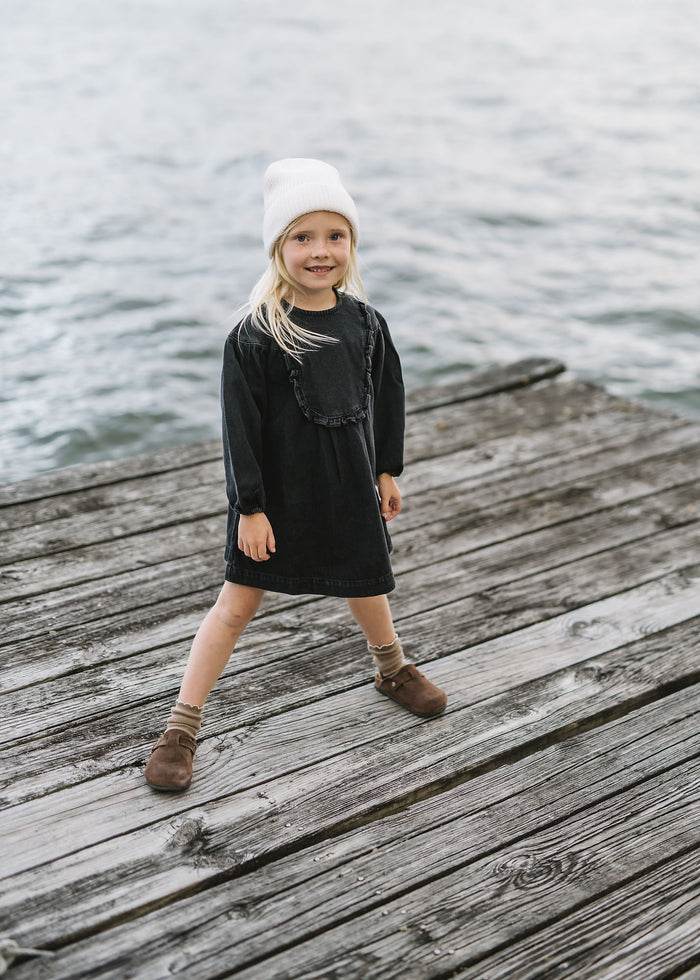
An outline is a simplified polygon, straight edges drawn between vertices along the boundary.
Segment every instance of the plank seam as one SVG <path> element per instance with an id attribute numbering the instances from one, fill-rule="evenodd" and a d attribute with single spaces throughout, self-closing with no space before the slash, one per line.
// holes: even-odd
<path id="1" fill-rule="evenodd" d="M 473 967 L 506 948 L 529 938 L 559 922 L 563 921 L 590 905 L 615 893 L 624 887 L 628 887 L 636 881 L 650 873 L 661 869 L 666 865 L 700 849 L 697 845 L 688 845 L 670 857 L 659 861 L 621 880 L 614 885 L 587 899 L 582 899 L 568 908 L 564 914 L 555 915 L 522 932 L 495 946 L 486 953 L 465 959 L 456 966 L 452 965 L 447 971 L 430 972 L 430 980 L 451 980 L 457 976 L 457 970 Z M 302 942 L 309 941 L 353 920 L 355 916 L 348 914 L 327 929 L 320 928 L 286 943 L 272 951 L 250 959 L 236 967 L 237 971 L 259 965 L 298 946 Z M 227 980 L 231 975 L 229 970 L 209 975 L 209 980 Z M 415 889 L 407 889 L 391 897 L 393 902 L 410 893 Z M 441 879 L 444 875 L 437 875 L 433 878 L 421 880 L 420 885 L 430 884 Z M 371 912 L 380 907 L 382 903 L 378 903 L 363 909 L 363 913 Z M 456 872 L 469 864 L 451 869 Z M 484 857 L 495 852 L 487 852 Z"/>
<path id="2" fill-rule="evenodd" d="M 687 445 L 683 449 L 657 453 L 629 463 L 600 470 L 586 482 L 586 486 L 601 483 L 605 480 L 627 475 L 628 472 L 649 462 L 660 462 L 675 458 L 680 462 L 684 461 L 688 448 L 700 447 L 700 436 L 698 441 Z M 556 495 L 557 492 L 581 485 L 583 481 L 580 476 L 567 479 L 551 487 L 538 490 L 525 490 L 512 496 L 503 497 L 497 504 L 499 508 L 516 503 L 523 498 L 530 499 L 549 494 Z M 646 492 L 629 498 L 622 503 L 608 505 L 585 513 L 590 514 L 602 512 L 639 500 L 694 484 L 698 481 L 689 479 L 679 481 L 662 488 L 652 487 Z M 459 509 L 459 501 L 457 506 L 451 513 L 451 517 L 464 517 L 471 514 L 491 513 L 494 506 L 486 503 L 463 510 Z M 436 522 L 432 519 L 410 525 L 410 531 L 425 528 Z M 431 488 L 431 492 L 447 490 L 451 487 L 463 486 L 463 482 L 455 481 L 454 483 L 442 485 L 437 488 Z M 425 491 L 416 491 L 405 494 L 404 498 L 420 497 Z M 479 489 L 484 488 L 500 481 L 495 479 L 487 484 L 479 484 Z"/>
<path id="3" fill-rule="evenodd" d="M 694 684 L 700 682 L 700 668 L 650 691 L 627 699 L 614 706 L 525 741 L 519 746 L 496 753 L 490 758 L 466 767 L 463 771 L 425 784 L 418 790 L 413 790 L 395 799 L 389 804 L 370 810 L 344 821 L 339 821 L 308 837 L 313 838 L 292 848 L 305 847 L 326 841 L 352 830 L 357 829 L 384 817 L 398 813 L 414 803 L 429 799 L 483 775 L 524 759 L 542 750 L 567 741 L 574 736 L 594 730 Z M 694 759 L 700 751 L 689 757 Z"/>
<path id="4" fill-rule="evenodd" d="M 129 610 L 147 610 L 174 599 L 187 599 L 188 597 L 200 595 L 205 592 L 212 593 L 221 587 L 220 581 L 205 589 L 197 589 L 171 594 L 165 600 L 161 597 L 149 602 L 142 602 L 132 605 Z M 325 597 L 317 596 L 293 596 L 294 602 L 258 612 L 255 617 L 256 621 L 266 617 L 275 616 L 282 612 L 308 605 Z M 94 623 L 102 621 L 108 622 L 110 617 L 99 616 L 95 618 L 83 617 L 77 622 L 61 626 L 60 629 L 64 630 L 75 629 L 87 623 Z M 25 630 L 22 633 L 22 639 L 39 639 L 46 635 L 46 628 L 42 627 L 38 632 L 32 633 Z M 5 639 L 0 638 L 0 648 L 17 642 L 16 636 Z M 143 649 L 127 656 L 133 656 L 145 652 Z M 114 614 L 116 616 L 123 616 L 124 609 Z M 160 645 L 155 647 L 146 649 L 158 649 Z M 0 693 L 7 693 L 4 688 Z M 181 642 L 179 639 L 171 642 Z M 213 550 L 219 552 L 218 548 Z"/>
<path id="5" fill-rule="evenodd" d="M 524 359 L 508 366 L 509 369 L 522 367 L 522 373 L 492 384 L 484 384 L 483 388 L 461 394 L 454 393 L 454 386 L 460 381 L 452 382 L 445 386 L 445 398 L 440 397 L 440 386 L 430 386 L 408 393 L 406 415 L 418 414 L 449 405 L 460 404 L 527 387 L 539 388 L 567 370 L 564 363 L 555 359 L 550 360 Z M 422 404 L 410 405 L 411 399 L 416 399 L 425 391 L 431 391 L 437 397 Z M 480 376 L 488 375 L 492 368 L 466 377 L 464 383 L 478 383 Z M 583 381 L 592 390 L 606 393 L 604 387 L 593 382 Z M 526 366 L 532 364 L 532 370 L 528 373 Z M 448 397 L 448 390 L 453 393 Z"/>
<path id="6" fill-rule="evenodd" d="M 73 546 L 63 547 L 43 553 L 54 556 L 67 554 L 85 547 L 137 537 L 142 534 L 193 523 L 199 520 L 208 520 L 221 516 L 225 513 L 225 504 L 218 504 L 213 510 L 205 509 L 191 516 L 181 517 L 161 523 L 156 523 L 132 532 L 95 540 Z M 608 473 L 612 475 L 643 464 L 668 457 L 676 456 L 681 459 L 688 448 L 700 445 L 700 434 L 698 439 L 688 443 L 683 449 L 671 449 L 650 455 L 628 463 L 602 470 L 596 476 L 596 480 Z M 507 464 L 487 474 L 482 474 L 475 487 L 484 488 L 502 481 L 504 476 L 512 472 L 512 464 Z M 435 460 L 453 455 L 455 450 L 451 449 L 434 456 L 412 460 L 407 464 L 409 467 L 424 460 Z M 541 456 L 532 457 L 526 465 L 530 466 L 535 465 L 560 454 L 553 452 L 543 452 Z M 80 514 L 76 512 L 72 515 L 65 515 L 53 517 L 38 523 L 49 528 L 53 522 L 66 520 L 70 516 L 76 517 Z M 144 498 L 139 498 L 138 503 L 158 502 L 159 498 L 168 495 L 153 494 Z M 531 496 L 533 491 L 525 491 L 512 497 L 504 498 L 501 503 L 518 500 L 522 496 Z M 452 486 L 464 484 L 458 480 L 430 488 L 434 490 L 447 489 Z M 423 490 L 407 491 L 403 496 L 408 499 L 415 496 L 420 496 L 427 491 Z M 581 481 L 578 477 L 556 485 L 562 488 Z M 17 562 L 37 560 L 38 556 L 30 556 L 26 558 L 18 558 Z M 677 421 L 674 425 L 660 430 L 656 434 L 678 428 Z M 18 525 L 7 530 L 11 532 L 20 531 L 24 525 Z M 489 509 L 485 506 L 475 508 L 474 513 Z M 213 488 L 220 484 L 213 483 L 204 485 Z M 29 526 L 37 526 L 37 522 L 33 520 Z M 110 505 L 114 510 L 119 504 Z M 70 491 L 70 493 L 79 493 L 82 491 Z M 147 474 L 137 479 L 145 479 Z M 422 524 L 415 527 L 426 526 Z M 679 486 L 684 484 L 673 484 Z"/>
<path id="7" fill-rule="evenodd" d="M 451 555 L 447 559 L 441 558 L 421 564 L 412 565 L 395 574 L 400 581 L 401 576 L 424 569 L 428 569 L 448 561 L 453 561 L 466 555 L 477 555 L 481 552 L 493 546 L 507 542 L 516 542 L 530 535 L 575 523 L 580 517 L 570 517 L 536 529 L 512 536 L 496 542 L 490 541 L 475 548 L 469 548 Z M 700 522 L 700 518 L 689 515 L 684 518 L 679 518 L 672 523 L 668 522 L 661 531 L 657 530 L 627 539 L 625 544 L 632 544 L 648 538 L 654 538 L 666 531 L 689 526 Z M 92 582 L 102 580 L 98 577 L 68 583 L 50 591 L 58 596 L 62 591 Z M 146 568 L 154 569 L 173 561 L 171 557 L 154 563 L 142 565 L 135 569 L 124 570 L 118 573 L 116 577 Z M 586 515 L 586 518 L 610 511 L 629 505 L 626 503 L 598 510 Z M 600 548 L 587 554 L 588 558 L 614 550 L 619 544 L 612 547 L 606 547 Z M 549 571 L 571 564 L 571 561 L 565 561 L 539 569 L 539 571 Z M 192 552 L 190 556 L 195 554 L 199 555 L 216 554 L 220 552 L 218 547 L 198 552 Z M 0 640 L 0 647 L 16 642 L 16 637 L 10 635 Z M 695 483 L 691 481 L 680 485 L 678 488 L 671 488 L 666 492 L 671 493 L 673 489 L 681 489 L 685 487 L 694 487 Z M 131 608 L 146 608 L 157 603 L 140 602 Z M 45 632 L 43 628 L 35 634 L 23 632 L 23 637 L 41 636 Z M 18 601 L 10 597 L 0 601 L 0 605 L 5 605 Z M 90 622 L 100 618 L 100 616 L 81 618 L 81 623 Z M 635 499 L 643 499 L 652 498 L 656 495 L 652 493 Z M 182 596 L 191 595 L 192 591 L 186 591 Z M 28 595 L 23 597 L 23 601 L 33 597 Z M 518 576 L 523 578 L 528 577 L 534 573 L 530 573 L 526 576 Z M 48 594 L 42 591 L 42 595 Z"/>
<path id="8" fill-rule="evenodd" d="M 562 923 L 587 907 L 608 897 L 640 880 L 649 874 L 662 869 L 666 866 L 700 850 L 697 844 L 689 844 L 668 857 L 653 863 L 627 877 L 621 878 L 614 884 L 591 897 L 582 899 L 569 907 L 564 914 L 555 915 L 540 922 L 535 926 L 525 929 L 515 937 L 512 936 L 482 954 L 478 954 L 461 962 L 457 967 L 453 966 L 447 971 L 443 971 L 431 975 L 431 980 L 450 980 L 458 976 L 457 971 L 476 966 L 507 948 L 532 937 L 558 923 Z M 227 974 L 222 974 L 210 980 L 222 980 Z M 671 976 L 679 976 L 675 973 Z"/>
<path id="9" fill-rule="evenodd" d="M 698 953 L 685 960 L 680 964 L 664 975 L 660 980 L 684 980 L 688 972 L 696 967 L 700 966 L 700 951 Z"/>
<path id="10" fill-rule="evenodd" d="M 657 424 L 652 433 L 655 438 L 671 432 L 676 434 L 687 431 L 690 436 L 687 446 L 692 448 L 699 444 L 693 433 L 700 428 L 695 422 L 676 419 L 667 419 L 661 418 L 655 420 Z M 18 524 L 3 525 L 3 529 L 9 532 L 18 531 L 27 526 L 50 525 L 55 521 L 59 521 L 82 514 L 82 511 L 75 510 L 71 512 L 51 516 L 38 520 L 34 514 L 28 516 L 27 520 Z M 88 486 L 74 490 L 66 491 L 54 497 L 3 505 L 7 508 L 14 507 L 22 508 L 26 504 L 36 504 L 45 499 L 54 499 L 60 496 L 68 498 L 76 494 L 89 493 L 103 489 L 103 485 L 94 487 Z M 107 506 L 113 509 L 125 504 L 129 506 L 151 502 L 156 503 L 169 494 L 155 491 L 142 497 L 137 497 L 120 502 L 116 501 Z M 462 451 L 469 448 L 474 449 L 494 441 L 498 441 L 508 436 L 497 436 L 482 440 L 464 447 L 448 449 L 440 455 L 429 457 L 434 460 L 443 456 L 449 457 L 457 451 Z M 215 492 L 222 487 L 221 476 L 203 481 L 197 481 L 197 487 Z M 154 472 L 115 482 L 110 486 L 115 486 L 121 483 L 135 482 L 147 479 L 153 481 L 168 473 Z M 507 464 L 488 474 L 482 474 L 486 486 L 495 481 L 490 478 L 509 471 L 511 466 Z M 209 465 L 217 460 L 211 460 L 204 464 L 196 463 L 168 471 L 185 473 L 189 470 L 200 469 L 202 465 Z M 681 454 L 681 450 L 669 448 L 666 452 L 654 453 L 647 457 L 641 458 L 638 463 L 646 458 L 652 460 L 661 455 Z M 550 458 L 558 453 L 544 452 L 542 456 L 534 456 L 528 465 Z M 407 459 L 407 468 L 421 463 L 421 457 Z M 597 447 L 593 452 L 608 451 L 617 443 L 613 443 L 602 447 Z M 561 419 L 541 428 L 551 428 L 564 423 Z M 99 506 L 85 512 L 90 515 L 99 512 Z M 630 444 L 643 443 L 644 439 L 636 438 Z M 454 485 L 454 481 L 439 485 L 446 488 Z M 584 456 L 591 455 L 585 452 Z M 183 487 L 180 493 L 185 492 Z"/>
<path id="11" fill-rule="evenodd" d="M 29 487 L 35 478 L 24 481 L 0 485 L 0 511 L 4 508 L 51 499 L 62 496 L 67 497 L 73 494 L 79 494 L 86 490 L 117 485 L 126 482 L 135 482 L 149 477 L 187 470 L 223 459 L 221 449 L 207 453 L 192 463 L 158 466 L 154 469 L 128 475 L 102 479 L 93 473 L 92 479 L 86 475 L 87 481 L 79 486 L 40 492 L 33 496 L 28 488 L 28 495 L 17 499 L 2 499 L 3 492 L 26 483 Z M 129 465 L 132 461 L 141 459 L 145 462 L 151 455 L 156 455 L 159 451 L 153 453 L 100 461 L 90 464 L 78 464 L 77 468 L 84 465 L 90 468 L 116 468 L 122 465 Z M 185 443 L 181 445 L 187 448 L 199 445 L 205 445 L 212 439 L 201 443 Z M 40 479 L 48 479 L 52 471 L 45 471 L 37 475 Z M 54 470 L 57 477 L 66 473 L 71 467 Z"/>
<path id="12" fill-rule="evenodd" d="M 395 624 L 399 625 L 406 620 L 430 613 L 453 605 L 455 601 L 463 601 L 475 596 L 488 596 L 489 593 L 517 582 L 523 582 L 536 577 L 585 561 L 607 552 L 613 552 L 644 540 L 645 535 L 638 539 L 632 539 L 614 547 L 606 549 L 556 565 L 539 568 L 524 574 L 518 574 L 516 578 L 503 580 L 496 585 L 457 598 L 453 597 L 448 600 L 424 607 L 418 612 L 411 612 L 405 615 L 398 615 L 394 617 Z M 5 687 L 0 690 L 1 695 L 15 693 L 72 676 L 76 676 L 101 667 L 101 662 L 72 667 L 62 672 L 34 681 L 14 687 Z M 190 641 L 194 634 L 187 634 L 182 637 L 135 650 L 122 656 L 112 656 L 111 662 L 116 663 L 126 662 L 147 653 Z M 596 594 L 595 602 L 616 596 L 621 596 L 638 588 L 661 580 L 669 574 L 668 568 L 660 568 L 657 574 L 644 579 L 642 583 L 634 582 L 624 589 L 615 588 L 613 592 L 603 591 Z M 278 615 L 282 612 L 310 605 L 322 600 L 324 597 L 311 596 L 313 597 L 294 597 L 296 601 L 281 609 L 277 607 L 256 614 L 256 621 Z M 486 642 L 498 636 L 507 636 L 523 628 L 520 624 L 497 634 L 486 634 L 479 642 Z M 252 663 L 248 665 L 240 665 L 235 672 L 242 675 L 258 669 L 262 664 Z M 673 569 L 672 574 L 680 574 L 695 567 L 694 562 Z M 285 661 L 289 655 L 285 654 L 276 659 L 265 661 L 264 667 L 273 667 L 275 663 Z M 567 606 L 567 612 L 573 612 L 590 604 L 587 599 L 579 604 Z M 333 637 L 323 643 L 314 642 L 313 646 L 314 650 L 337 642 L 337 637 Z M 543 615 L 536 623 L 546 623 L 560 615 L 560 612 L 555 612 L 550 615 Z M 96 719 L 118 713 L 120 709 L 116 708 L 104 714 L 98 713 L 89 717 Z M 441 656 L 433 658 L 430 662 L 434 662 L 459 651 L 448 649 Z M 157 606 L 162 600 L 156 601 L 139 606 L 140 610 Z M 10 744 L 17 745 L 34 740 L 30 737 L 16 740 Z M 181 598 L 201 594 L 202 590 L 196 590 L 192 592 L 182 593 Z M 671 534 L 678 528 L 670 528 L 653 537 L 661 537 L 665 534 Z M 133 704 L 146 703 L 152 700 L 152 695 L 140 701 L 134 701 Z M 0 641 L 0 647 L 15 642 L 14 640 Z M 335 694 L 361 685 L 353 685 L 349 688 L 339 688 Z M 308 648 L 304 648 L 297 652 L 302 653 Z M 26 634 L 26 638 L 31 638 L 32 634 Z M 100 617 L 92 622 L 98 622 Z M 43 632 L 35 635 L 42 636 Z M 57 732 L 64 730 L 59 728 Z M 431 567 L 428 565 L 420 567 Z"/>
<path id="13" fill-rule="evenodd" d="M 233 869 L 213 874 L 203 882 L 189 886 L 82 930 L 75 930 L 46 948 L 57 950 L 133 921 L 162 908 L 166 908 L 256 871 L 286 857 L 299 854 L 311 847 L 344 833 L 364 827 L 389 814 L 381 811 L 367 811 L 368 818 L 331 835 L 320 832 L 308 835 Z M 689 844 L 676 853 L 616 883 L 609 888 L 569 908 L 564 915 L 555 916 L 485 954 L 462 962 L 457 969 L 476 964 L 515 942 L 525 939 L 558 921 L 565 919 L 579 910 L 664 865 L 698 849 L 698 844 Z M 411 885 L 383 893 L 382 897 L 363 905 L 361 915 L 366 915 L 390 902 L 396 902 L 417 889 L 436 882 L 498 853 L 504 845 L 497 843 L 462 862 L 453 864 Z M 584 803 L 567 813 L 538 825 L 538 833 L 549 831 L 581 814 L 659 777 L 658 772 L 640 778 L 621 788 L 607 793 L 588 804 Z M 336 918 L 330 926 L 308 931 L 268 953 L 253 957 L 238 965 L 237 970 L 254 966 L 353 920 L 357 915 L 350 913 Z M 700 750 L 668 766 L 665 772 L 672 772 L 700 756 Z M 533 832 L 529 830 L 508 840 L 507 846 L 511 848 L 528 839 Z M 337 866 L 342 867 L 357 860 L 359 854 L 355 854 Z M 211 974 L 211 980 L 228 977 L 231 973 Z M 412 800 L 390 813 L 399 812 L 418 800 Z M 292 883 L 280 890 L 279 894 L 295 889 Z M 454 976 L 455 966 L 444 977 Z M 459 819 L 456 815 L 446 825 Z M 439 980 L 437 973 L 432 980 Z M 447 785 L 443 791 L 453 787 Z"/>
<path id="14" fill-rule="evenodd" d="M 53 491 L 49 490 L 33 494 L 31 488 L 34 478 L 0 486 L 0 509 L 20 503 L 27 503 L 80 492 L 84 489 L 116 485 L 127 480 L 134 481 L 157 474 L 164 474 L 212 462 L 222 458 L 221 449 L 210 448 L 219 442 L 216 438 L 199 442 L 178 444 L 148 453 L 77 465 L 76 471 L 82 467 L 93 472 L 91 476 L 85 475 L 87 481 L 79 487 Z M 514 377 L 511 381 L 490 385 L 486 389 L 463 398 L 455 395 L 435 404 L 411 406 L 410 400 L 429 390 L 439 390 L 439 386 L 426 386 L 407 393 L 407 415 L 416 414 L 446 405 L 487 397 L 544 382 L 567 370 L 563 363 L 554 359 L 528 358 L 503 367 L 495 366 L 489 369 L 469 373 L 462 380 L 463 385 L 478 383 L 479 376 L 499 369 L 504 375 L 510 369 L 521 369 L 521 374 Z M 96 470 L 117 469 L 121 466 L 140 462 L 145 465 L 147 459 L 160 454 L 174 453 L 183 446 L 189 448 L 202 446 L 203 455 L 189 464 L 163 464 L 155 469 L 140 473 L 102 480 Z M 20 488 L 24 483 L 27 495 L 17 499 L 2 499 L 14 487 Z M 591 382 L 580 381 L 591 389 L 605 393 L 604 387 Z M 51 470 L 38 475 L 43 480 L 49 480 Z M 69 467 L 56 470 L 58 474 L 69 472 Z M 526 365 L 532 365 L 529 377 L 526 371 Z M 655 414 L 664 415 L 659 410 L 655 408 Z"/>
<path id="15" fill-rule="evenodd" d="M 581 560 L 592 558 L 599 555 L 614 551 L 618 548 L 637 543 L 651 538 L 655 539 L 665 533 L 695 524 L 700 524 L 700 518 L 690 518 L 667 526 L 662 530 L 658 530 L 625 540 L 623 544 L 616 544 L 611 547 L 605 547 L 589 552 L 575 559 L 544 566 L 533 572 L 518 575 L 516 579 L 503 580 L 499 585 L 506 584 L 526 579 L 542 572 L 547 572 L 562 568 Z M 477 554 L 493 546 L 489 543 L 473 549 L 451 555 L 448 559 L 439 559 L 401 571 L 396 577 L 433 567 L 468 555 Z M 571 518 L 554 524 L 545 528 L 528 531 L 495 543 L 500 545 L 509 542 L 517 543 L 520 539 L 550 528 L 559 527 L 575 522 L 578 518 Z M 489 590 L 485 588 L 482 593 Z"/>
<path id="16" fill-rule="evenodd" d="M 414 803 L 433 797 L 485 774 L 522 760 L 535 753 L 628 715 L 632 712 L 700 682 L 700 666 L 667 682 L 623 700 L 615 705 L 533 737 L 513 748 L 494 752 L 490 757 L 468 765 L 462 770 L 424 784 L 419 790 L 412 790 L 397 797 L 388 804 L 367 810 L 345 821 L 337 821 L 325 828 L 283 847 L 292 851 L 328 840 L 382 818 L 401 811 Z M 116 772 L 143 766 L 146 759 L 137 759 L 133 763 L 96 774 L 80 781 L 81 786 Z M 249 791 L 257 786 L 265 786 L 267 779 L 252 781 L 240 790 L 226 796 Z M 303 764 L 278 773 L 279 778 L 303 771 L 309 766 Z M 347 747 L 316 760 L 326 762 L 346 754 Z M 475 705 L 491 700 L 491 696 L 460 708 L 458 713 L 471 711 Z M 255 720 L 249 727 L 291 710 L 285 709 Z M 372 736 L 353 743 L 356 749 L 373 742 Z M 271 851 L 262 858 L 252 860 L 269 863 L 276 851 Z M 59 786 L 43 794 L 47 798 L 64 789 Z M 653 634 L 659 636 L 675 628 L 676 624 Z M 177 813 L 185 813 L 201 804 L 181 808 Z M 561 670 L 566 671 L 588 661 L 584 660 Z M 27 801 L 21 801 L 4 809 L 11 810 Z M 242 865 L 231 874 L 237 877 Z M 30 742 L 35 740 L 30 738 L 15 743 Z M 595 655 L 592 660 L 600 659 Z"/>

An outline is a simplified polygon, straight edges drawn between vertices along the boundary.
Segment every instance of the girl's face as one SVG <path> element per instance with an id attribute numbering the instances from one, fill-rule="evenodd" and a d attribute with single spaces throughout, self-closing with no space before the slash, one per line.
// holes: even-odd
<path id="1" fill-rule="evenodd" d="M 349 261 L 352 238 L 350 224 L 340 215 L 332 212 L 318 211 L 303 216 L 288 233 L 281 247 L 282 260 L 298 294 L 295 299 L 297 305 L 313 310 L 327 309 L 336 305 L 336 298 L 332 288 L 345 276 Z"/>

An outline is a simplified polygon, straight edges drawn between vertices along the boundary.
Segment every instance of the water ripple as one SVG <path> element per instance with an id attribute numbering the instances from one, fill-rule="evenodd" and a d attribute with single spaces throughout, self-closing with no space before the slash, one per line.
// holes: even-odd
<path id="1" fill-rule="evenodd" d="M 3 377 L 0 443 L 4 479 L 18 479 L 52 467 L 141 452 L 163 445 L 219 435 L 218 383 L 221 345 L 265 260 L 260 238 L 262 173 L 269 160 L 284 155 L 323 156 L 338 166 L 358 203 L 362 221 L 361 266 L 371 297 L 393 326 L 409 386 L 456 376 L 465 369 L 534 354 L 560 357 L 576 373 L 599 380 L 621 394 L 645 398 L 700 417 L 700 307 L 697 283 L 697 243 L 700 238 L 700 166 L 696 119 L 700 96 L 695 47 L 700 10 L 691 0 L 627 0 L 562 6 L 554 0 L 457 6 L 444 0 L 421 6 L 360 0 L 336 7 L 331 21 L 321 0 L 300 0 L 281 17 L 273 0 L 243 6 L 221 0 L 70 2 L 70 17 L 59 0 L 13 0 L 3 27 L 3 138 L 0 142 L 0 193 L 4 202 L 0 302 Z"/>

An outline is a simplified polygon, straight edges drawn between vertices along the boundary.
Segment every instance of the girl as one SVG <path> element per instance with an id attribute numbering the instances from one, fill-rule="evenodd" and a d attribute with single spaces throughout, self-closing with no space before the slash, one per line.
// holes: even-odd
<path id="1" fill-rule="evenodd" d="M 394 588 L 386 523 L 401 511 L 401 494 L 394 479 L 403 469 L 404 393 L 399 360 L 384 319 L 367 304 L 354 253 L 360 227 L 356 208 L 334 167 L 313 159 L 285 159 L 272 164 L 265 175 L 263 240 L 272 263 L 251 294 L 250 312 L 229 335 L 225 347 L 222 380 L 223 440 L 228 508 L 225 584 L 195 637 L 176 705 L 146 767 L 145 778 L 154 789 L 176 791 L 189 786 L 203 705 L 242 632 L 253 617 L 266 590 L 292 594 L 317 594 L 347 597 L 349 609 L 365 636 L 376 667 L 375 688 L 423 718 L 441 713 L 447 696 L 406 661 L 394 627 L 386 593 Z"/>

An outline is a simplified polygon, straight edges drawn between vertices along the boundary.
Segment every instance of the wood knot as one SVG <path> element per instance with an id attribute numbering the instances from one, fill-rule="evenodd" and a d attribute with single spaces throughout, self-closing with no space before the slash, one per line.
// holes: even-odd
<path id="1" fill-rule="evenodd" d="M 597 683 L 601 684 L 618 675 L 628 673 L 625 666 L 592 661 L 574 666 L 574 674 L 577 680 L 582 683 Z"/>
<path id="2" fill-rule="evenodd" d="M 185 817 L 175 828 L 174 832 L 168 841 L 167 846 L 181 850 L 187 854 L 199 853 L 203 850 L 206 843 L 206 829 L 204 816 Z"/>
<path id="3" fill-rule="evenodd" d="M 166 844 L 166 848 L 177 853 L 177 859 L 181 859 L 189 863 L 195 868 L 213 868 L 230 871 L 254 859 L 255 855 L 228 847 L 220 838 L 222 833 L 214 827 L 209 826 L 206 813 L 191 815 L 171 824 L 172 833 Z"/>
<path id="4" fill-rule="evenodd" d="M 580 876 L 583 870 L 582 863 L 574 853 L 569 852 L 555 856 L 527 852 L 513 855 L 497 862 L 493 869 L 493 875 L 508 885 L 521 891 L 547 889 L 561 880 L 567 880 Z"/>
<path id="5" fill-rule="evenodd" d="M 603 639 L 616 633 L 619 630 L 616 624 L 603 618 L 593 618 L 589 620 L 582 619 L 571 622 L 568 626 L 569 633 L 575 637 L 590 640 L 594 640 Z"/>

